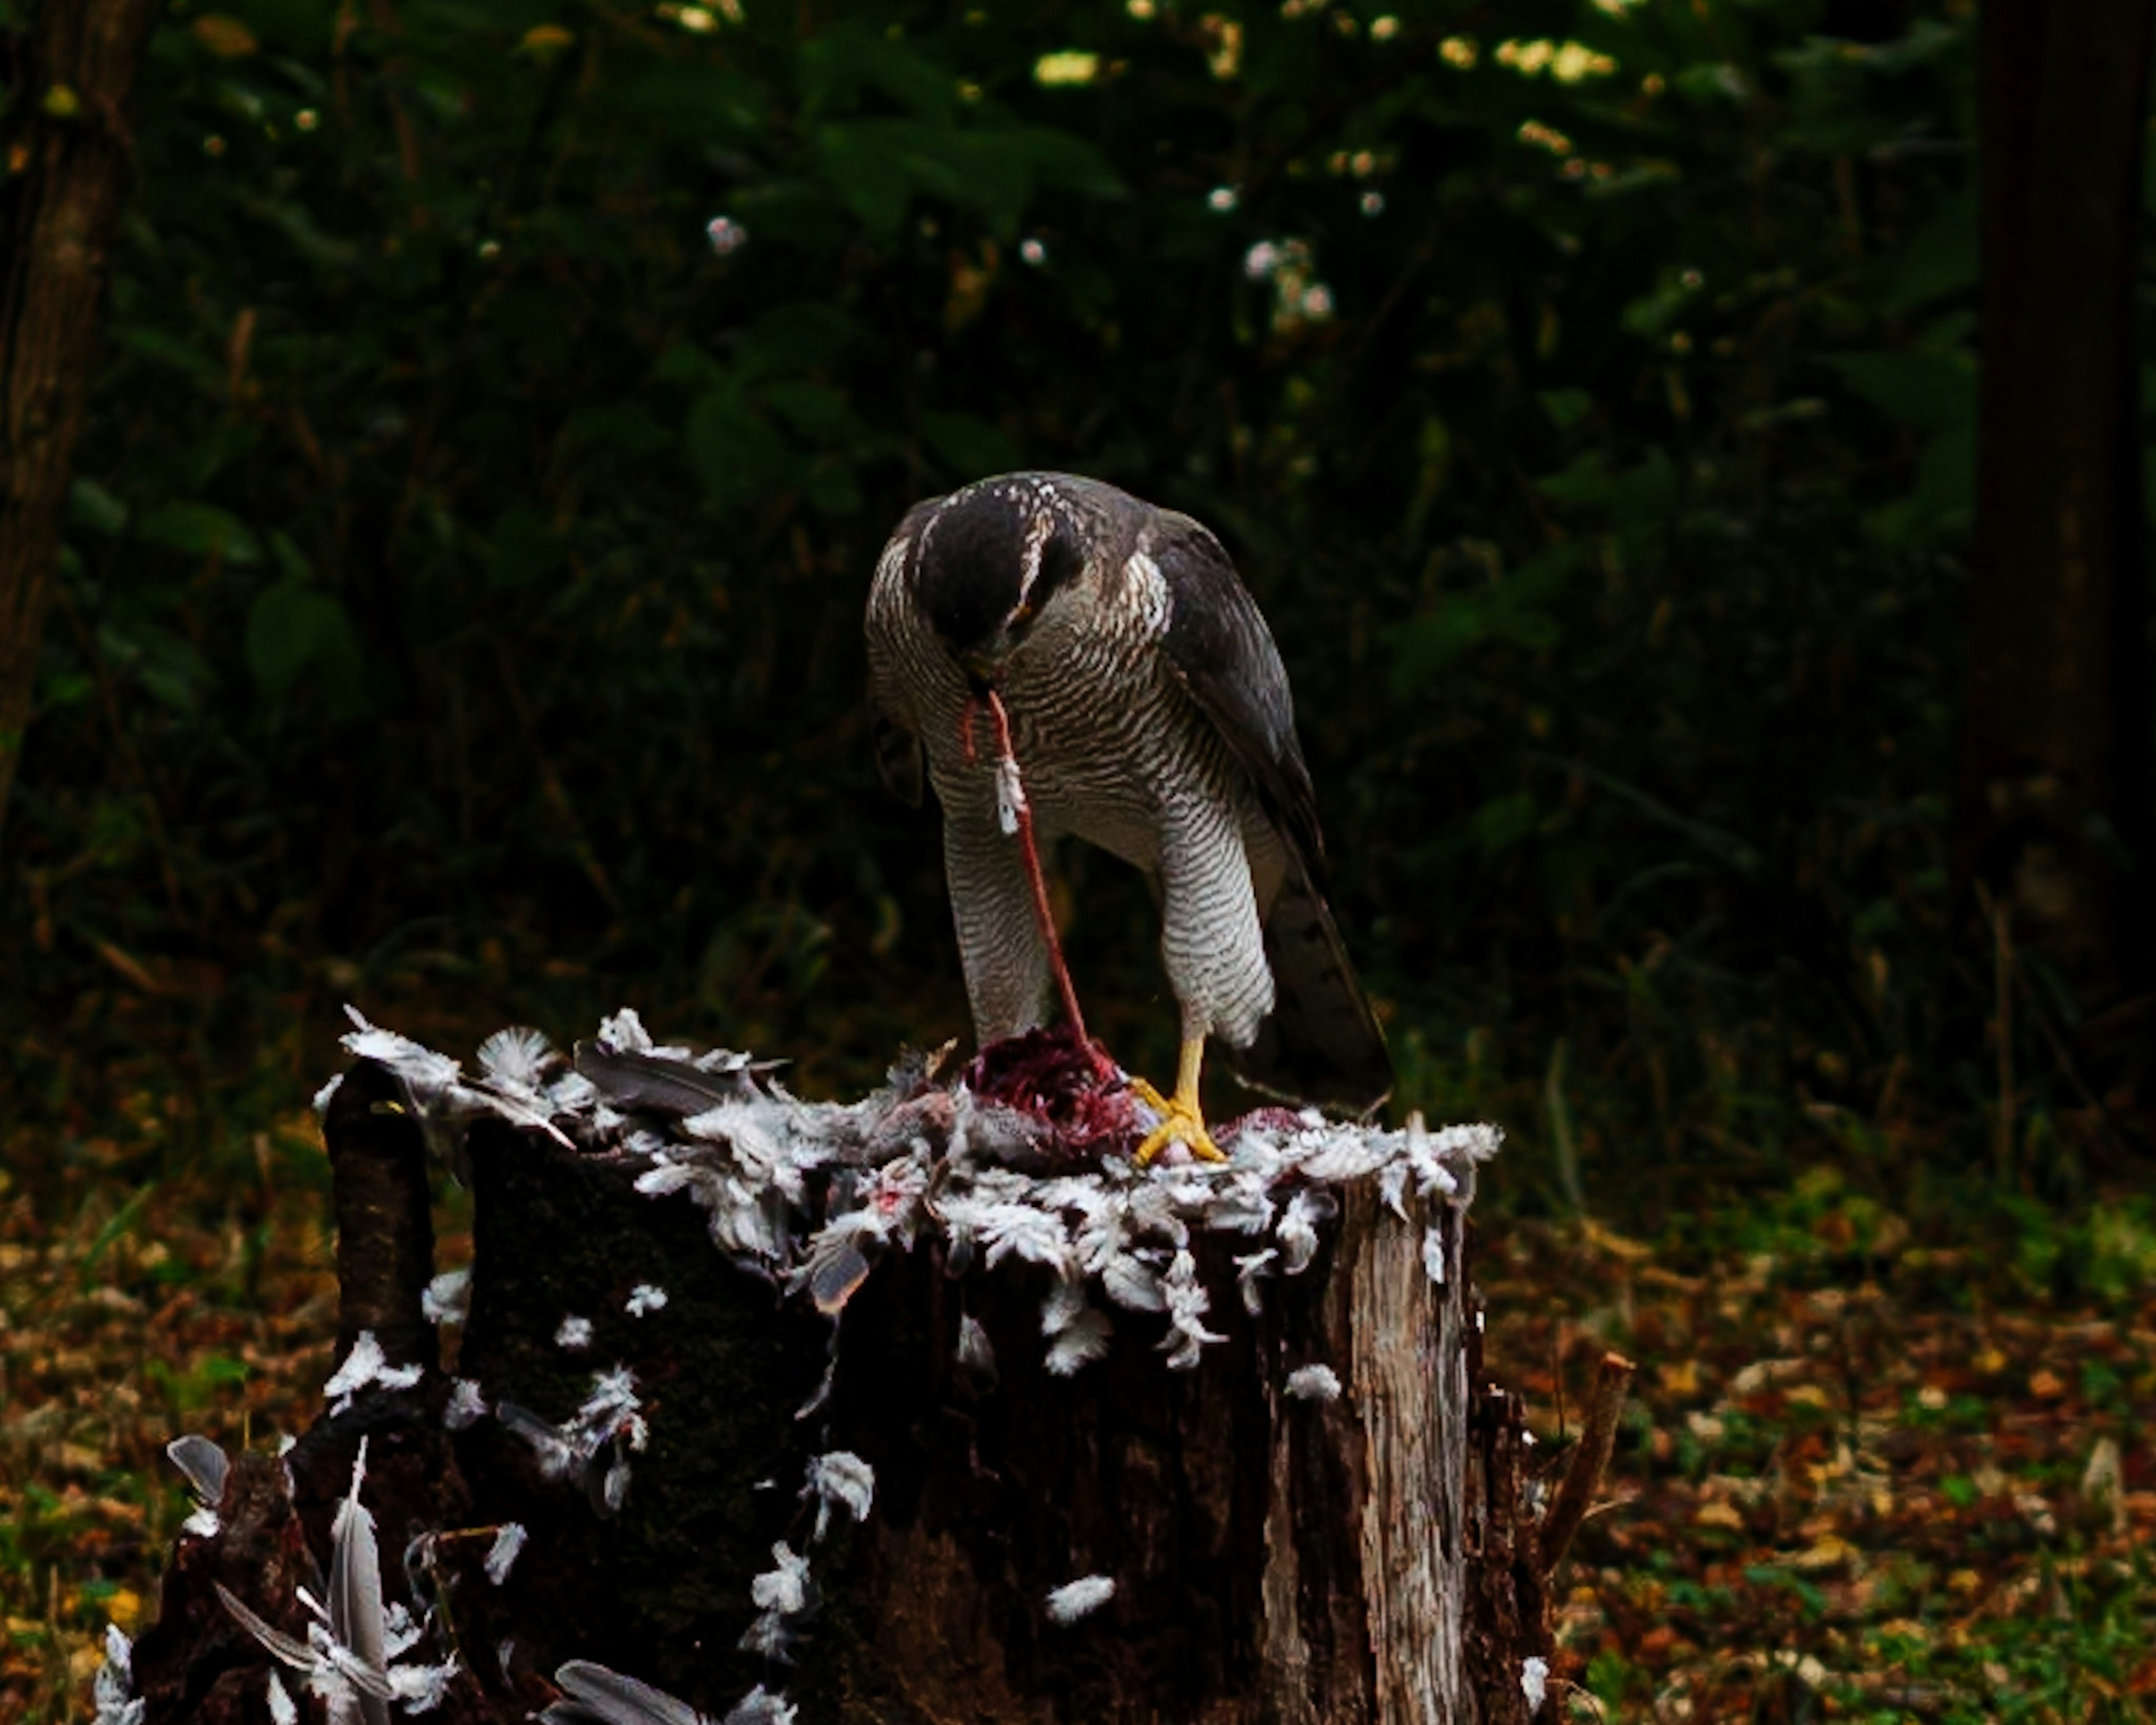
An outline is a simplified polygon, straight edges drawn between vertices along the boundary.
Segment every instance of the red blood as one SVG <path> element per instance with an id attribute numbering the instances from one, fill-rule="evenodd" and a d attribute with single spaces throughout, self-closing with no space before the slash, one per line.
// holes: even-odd
<path id="1" fill-rule="evenodd" d="M 1146 1127 L 1121 1071 L 1099 1050 L 1065 1027 L 1033 1029 L 988 1044 L 965 1070 L 964 1081 L 976 1096 L 1039 1119 L 1051 1129 L 1055 1153 L 1075 1159 L 1133 1153 Z"/>

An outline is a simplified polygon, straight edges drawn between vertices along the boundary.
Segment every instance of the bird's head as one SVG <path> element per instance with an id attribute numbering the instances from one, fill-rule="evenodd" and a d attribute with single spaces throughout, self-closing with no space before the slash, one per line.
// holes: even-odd
<path id="1" fill-rule="evenodd" d="M 990 481 L 954 495 L 939 511 L 923 537 L 917 581 L 918 598 L 929 621 L 977 685 L 992 687 L 1043 616 L 1070 587 L 1085 564 L 1083 547 L 1070 521 L 1036 481 Z"/>

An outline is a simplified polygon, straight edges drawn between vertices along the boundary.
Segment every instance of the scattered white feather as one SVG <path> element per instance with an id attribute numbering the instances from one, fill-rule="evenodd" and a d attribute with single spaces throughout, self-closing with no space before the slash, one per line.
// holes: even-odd
<path id="1" fill-rule="evenodd" d="M 267 1673 L 267 1702 L 274 1725 L 297 1725 L 298 1712 L 296 1706 L 275 1671 L 272 1669 Z"/>
<path id="2" fill-rule="evenodd" d="M 470 1269 L 467 1267 L 440 1273 L 431 1279 L 422 1294 L 422 1314 L 435 1325 L 465 1322 L 468 1314 L 470 1290 Z"/>
<path id="3" fill-rule="evenodd" d="M 603 1020 L 598 1029 L 597 1040 L 606 1049 L 617 1053 L 649 1052 L 654 1045 L 634 1008 L 625 1007 Z"/>
<path id="4" fill-rule="evenodd" d="M 1521 1686 L 1532 1714 L 1538 1713 L 1544 1702 L 1548 1667 L 1547 1661 L 1539 1656 L 1528 1656 L 1522 1661 Z"/>
<path id="5" fill-rule="evenodd" d="M 588 1318 L 572 1315 L 565 1316 L 557 1327 L 553 1338 L 557 1345 L 567 1351 L 577 1352 L 589 1348 L 593 1338 L 593 1324 Z"/>
<path id="6" fill-rule="evenodd" d="M 1028 805 L 1017 762 L 1007 753 L 998 761 L 995 775 L 998 824 L 1005 836 L 1014 836 L 1018 833 L 1021 814 Z"/>
<path id="7" fill-rule="evenodd" d="M 394 1660 L 418 1643 L 424 1633 L 423 1626 L 413 1618 L 408 1607 L 402 1601 L 389 1601 L 387 1606 L 384 1624 L 384 1653 L 388 1658 Z"/>
<path id="8" fill-rule="evenodd" d="M 856 1522 L 865 1521 L 872 1505 L 875 1479 L 871 1466 L 850 1451 L 835 1450 L 813 1458 L 808 1464 L 804 1496 L 813 1495 L 819 1504 L 814 1538 L 821 1541 L 825 1532 L 833 1506 L 844 1507 Z"/>
<path id="9" fill-rule="evenodd" d="M 1116 1582 L 1110 1577 L 1096 1574 L 1075 1580 L 1051 1591 L 1046 1597 L 1046 1609 L 1050 1620 L 1061 1626 L 1074 1623 L 1107 1603 L 1116 1593 Z"/>
<path id="10" fill-rule="evenodd" d="M 1283 1269 L 1289 1275 L 1297 1275 L 1307 1269 L 1314 1256 L 1318 1245 L 1317 1223 L 1322 1219 L 1322 1208 L 1314 1194 L 1306 1190 L 1295 1192 L 1276 1230 Z"/>
<path id="11" fill-rule="evenodd" d="M 641 1283 L 633 1288 L 624 1304 L 624 1311 L 632 1317 L 639 1317 L 663 1309 L 668 1303 L 669 1296 L 665 1289 L 652 1284 Z"/>
<path id="12" fill-rule="evenodd" d="M 348 1355 L 322 1387 L 325 1397 L 331 1399 L 332 1414 L 346 1412 L 358 1393 L 370 1385 L 392 1390 L 408 1389 L 418 1383 L 424 1370 L 418 1364 L 392 1367 L 372 1330 L 360 1331 Z"/>
<path id="13" fill-rule="evenodd" d="M 454 1656 L 438 1665 L 412 1664 L 391 1666 L 388 1673 L 393 1696 L 407 1714 L 418 1715 L 429 1712 L 439 1705 L 459 1667 Z"/>
<path id="14" fill-rule="evenodd" d="M 526 1542 L 528 1532 L 522 1524 L 513 1521 L 503 1524 L 499 1529 L 485 1562 L 485 1571 L 490 1582 L 495 1586 L 503 1585 Z"/>
<path id="15" fill-rule="evenodd" d="M 880 1253 L 937 1239 L 953 1276 L 1017 1260 L 1050 1268 L 1063 1288 L 1044 1313 L 1044 1348 L 1052 1371 L 1072 1373 L 1106 1350 L 1112 1334 L 1106 1308 L 1164 1314 L 1169 1364 L 1187 1369 L 1220 1337 L 1206 1325 L 1210 1296 L 1196 1276 L 1198 1240 L 1241 1236 L 1250 1247 L 1234 1255 L 1237 1291 L 1246 1310 L 1261 1312 L 1266 1281 L 1310 1270 L 1346 1184 L 1372 1180 L 1389 1211 L 1430 1229 L 1432 1205 L 1464 1206 L 1479 1164 L 1497 1152 L 1501 1136 L 1486 1125 L 1428 1129 L 1418 1116 L 1401 1132 L 1327 1121 L 1314 1110 L 1240 1129 L 1229 1163 L 1137 1169 L 1115 1161 L 1087 1173 L 1036 1178 L 1004 1159 L 1035 1144 L 1037 1132 L 958 1088 L 926 1094 L 897 1086 L 852 1105 L 804 1103 L 790 1096 L 744 1053 L 656 1047 L 633 1009 L 603 1021 L 598 1041 L 609 1050 L 677 1059 L 740 1081 L 740 1095 L 680 1122 L 624 1118 L 598 1087 L 564 1065 L 534 1032 L 505 1031 L 483 1046 L 472 1085 L 459 1084 L 456 1063 L 355 1016 L 347 1046 L 393 1065 L 431 1131 L 438 1134 L 483 1108 L 577 1143 L 634 1159 L 636 1189 L 655 1199 L 685 1194 L 706 1212 L 711 1238 L 724 1254 L 834 1312 L 862 1286 Z M 587 1419 L 556 1429 L 527 1414 L 519 1430 L 551 1431 L 575 1469 L 611 1440 L 630 1445 L 640 1420 L 593 1440 Z M 985 1332 L 961 1326 L 962 1358 L 993 1368 Z M 624 1302 L 632 1316 L 658 1311 L 665 1291 L 643 1283 Z M 485 1406 L 476 1394 L 453 1393 L 449 1420 L 467 1421 Z M 584 1325 L 567 1322 L 557 1338 L 565 1348 L 591 1345 Z M 1425 1234 L 1425 1268 L 1440 1276 L 1440 1233 Z"/>
<path id="16" fill-rule="evenodd" d="M 460 1064 L 396 1033 L 371 1024 L 355 1008 L 347 1004 L 344 1010 L 355 1028 L 341 1038 L 341 1045 L 357 1058 L 372 1060 L 394 1071 L 422 1108 L 427 1107 L 458 1081 Z"/>
<path id="17" fill-rule="evenodd" d="M 1424 1230 L 1422 1245 L 1422 1262 L 1427 1276 L 1432 1282 L 1442 1285 L 1446 1281 L 1447 1259 L 1445 1243 L 1442 1230 L 1434 1224 Z"/>
<path id="18" fill-rule="evenodd" d="M 312 1101 L 313 1110 L 318 1119 L 325 1118 L 333 1099 L 343 1080 L 343 1074 L 339 1074 L 332 1077 L 315 1093 Z M 273 1673 L 272 1681 L 274 1686 L 275 1681 Z"/>
<path id="19" fill-rule="evenodd" d="M 1137 1254 L 1120 1251 L 1110 1258 L 1100 1271 L 1104 1292 L 1112 1302 L 1132 1311 L 1159 1312 L 1166 1310 L 1167 1301 L 1159 1271 Z"/>
<path id="20" fill-rule="evenodd" d="M 477 1055 L 481 1068 L 491 1080 L 516 1090 L 536 1093 L 544 1082 L 546 1067 L 556 1058 L 546 1035 L 531 1027 L 512 1027 L 496 1031 L 480 1045 Z"/>
<path id="21" fill-rule="evenodd" d="M 474 1380 L 459 1378 L 453 1381 L 444 1409 L 444 1421 L 446 1428 L 454 1431 L 467 1429 L 485 1415 L 489 1409 L 480 1385 Z"/>
<path id="22" fill-rule="evenodd" d="M 1186 1370 L 1196 1367 L 1203 1346 L 1225 1339 L 1222 1335 L 1208 1330 L 1200 1320 L 1209 1309 L 1209 1296 L 1197 1277 L 1194 1257 L 1188 1250 L 1177 1252 L 1163 1283 L 1170 1329 L 1160 1345 L 1172 1369 Z"/>
<path id="23" fill-rule="evenodd" d="M 1053 1376 L 1067 1377 L 1074 1374 L 1086 1365 L 1105 1356 L 1112 1337 L 1112 1325 L 1106 1314 L 1090 1307 L 1051 1340 L 1045 1360 L 1045 1368 Z"/>
<path id="24" fill-rule="evenodd" d="M 774 1568 L 755 1577 L 751 1586 L 752 1602 L 762 1610 L 775 1612 L 782 1615 L 798 1615 L 808 1609 L 809 1565 L 806 1557 L 794 1553 L 787 1543 L 781 1541 L 771 1548 Z"/>
<path id="25" fill-rule="evenodd" d="M 982 1373 L 993 1373 L 995 1369 L 993 1349 L 984 1327 L 968 1313 L 961 1317 L 957 1354 L 959 1363 L 971 1370 Z"/>
<path id="26" fill-rule="evenodd" d="M 115 1625 L 107 1625 L 105 1640 L 105 1657 L 93 1681 L 95 1725 L 141 1725 L 146 1703 L 133 1696 L 131 1640 Z"/>
<path id="27" fill-rule="evenodd" d="M 1288 1376 L 1285 1391 L 1290 1397 L 1300 1399 L 1328 1402 L 1337 1400 L 1342 1393 L 1342 1385 L 1337 1373 L 1328 1366 L 1320 1363 L 1298 1368 Z"/>
<path id="28" fill-rule="evenodd" d="M 796 1725 L 797 1709 L 787 1702 L 782 1694 L 769 1692 L 760 1683 L 727 1712 L 721 1725 Z"/>

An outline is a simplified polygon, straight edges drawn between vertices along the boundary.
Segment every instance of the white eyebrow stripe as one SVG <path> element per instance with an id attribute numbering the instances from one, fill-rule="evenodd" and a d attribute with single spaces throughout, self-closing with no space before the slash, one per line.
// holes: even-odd
<path id="1" fill-rule="evenodd" d="M 1053 536 L 1056 522 L 1054 515 L 1049 509 L 1040 509 L 1029 517 L 1023 553 L 1018 603 L 1022 606 L 1029 603 L 1033 588 L 1038 579 L 1046 544 Z"/>

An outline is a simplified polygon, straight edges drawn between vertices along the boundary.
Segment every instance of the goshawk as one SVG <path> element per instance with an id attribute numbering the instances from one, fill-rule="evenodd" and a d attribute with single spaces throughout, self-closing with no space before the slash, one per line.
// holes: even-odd
<path id="1" fill-rule="evenodd" d="M 1219 1036 L 1245 1082 L 1276 1094 L 1368 1112 L 1385 1099 L 1393 1079 L 1384 1041 L 1320 891 L 1322 848 L 1312 782 L 1297 742 L 1286 673 L 1265 623 L 1217 539 L 1198 522 L 1084 477 L 1027 472 L 984 480 L 911 510 L 881 554 L 867 605 L 866 632 L 880 765 L 894 791 L 918 804 L 923 760 L 942 806 L 947 881 L 976 1033 L 983 1044 L 1040 1025 L 1046 1012 L 1050 958 L 991 751 L 973 747 L 975 707 L 993 691 L 1007 710 L 1025 797 L 1040 839 L 1078 836 L 1142 870 L 1161 907 L 1164 966 L 1181 1010 L 1182 1057 L 1172 1098 L 1136 1080 L 1132 1087 L 1163 1116 L 1139 1157 L 1178 1140 L 1199 1157 L 1219 1157 L 1204 1123 L 1199 1088 L 1205 1039 Z"/>

